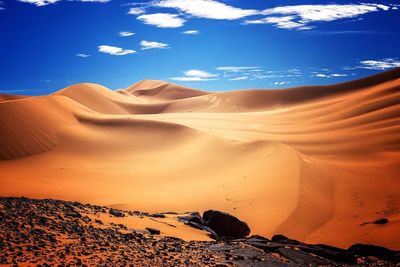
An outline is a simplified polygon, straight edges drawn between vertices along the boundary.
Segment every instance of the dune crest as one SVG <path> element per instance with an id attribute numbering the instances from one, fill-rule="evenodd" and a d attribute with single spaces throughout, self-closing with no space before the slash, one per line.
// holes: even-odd
<path id="1" fill-rule="evenodd" d="M 48 96 L 26 97 L 0 94 L 0 195 L 64 199 L 152 212 L 171 211 L 205 210 L 211 208 L 228 211 L 248 222 L 253 234 L 269 236 L 280 233 L 304 241 L 329 244 L 344 247 L 357 242 L 372 243 L 398 249 L 400 242 L 400 165 L 400 68 L 355 81 L 327 86 L 312 86 L 275 90 L 245 90 L 221 92 L 206 92 L 160 81 L 144 80 L 124 89 L 113 91 L 97 84 L 76 84 Z M 385 217 L 390 222 L 384 225 L 361 224 Z"/>
<path id="2" fill-rule="evenodd" d="M 140 97 L 150 101 L 157 101 L 157 102 L 161 100 L 165 101 L 183 99 L 198 96 L 205 95 L 209 93 L 204 91 L 203 91 L 185 87 L 161 81 L 155 80 L 143 80 L 123 90 L 133 95 Z"/>

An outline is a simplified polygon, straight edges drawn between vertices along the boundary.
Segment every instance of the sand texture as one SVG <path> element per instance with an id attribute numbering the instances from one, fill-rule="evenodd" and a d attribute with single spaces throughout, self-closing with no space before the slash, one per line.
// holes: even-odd
<path id="1" fill-rule="evenodd" d="M 376 244 L 400 250 L 400 68 L 363 79 L 335 85 L 302 87 L 276 90 L 247 90 L 216 92 L 206 92 L 159 81 L 145 80 L 124 89 L 113 91 L 96 84 L 75 84 L 51 95 L 31 97 L 0 95 L 0 195 L 71 200 L 116 208 L 151 212 L 176 211 L 203 211 L 211 208 L 226 211 L 247 221 L 253 233 L 269 237 L 275 234 L 284 234 L 294 239 L 311 243 L 322 243 L 343 247 L 359 242 Z M 389 219 L 386 224 L 364 223 L 374 221 L 381 218 Z"/>

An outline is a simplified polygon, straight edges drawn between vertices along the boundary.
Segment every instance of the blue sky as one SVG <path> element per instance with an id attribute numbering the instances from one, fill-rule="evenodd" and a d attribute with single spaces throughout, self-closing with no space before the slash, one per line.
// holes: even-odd
<path id="1" fill-rule="evenodd" d="M 334 83 L 354 79 L 395 67 L 400 67 L 400 5 L 393 1 L 331 2 L 324 1 L 268 0 L 245 1 L 241 0 L 165 0 L 143 1 L 106 0 L 0 0 L 0 93 L 11 93 L 35 95 L 50 93 L 72 84 L 83 82 L 99 83 L 112 89 L 124 88 L 142 79 L 159 79 L 205 90 L 216 91 L 250 88 L 277 88 Z"/>

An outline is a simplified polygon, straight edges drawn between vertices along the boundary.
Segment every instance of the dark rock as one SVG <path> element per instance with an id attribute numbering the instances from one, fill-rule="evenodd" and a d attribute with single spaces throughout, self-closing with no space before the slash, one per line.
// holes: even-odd
<path id="1" fill-rule="evenodd" d="M 66 218 L 67 217 L 76 218 L 80 218 L 82 217 L 80 213 L 76 211 L 70 211 L 72 212 L 65 213 Z"/>
<path id="2" fill-rule="evenodd" d="M 199 213 L 195 212 L 196 213 L 191 213 L 190 215 L 184 216 L 178 216 L 178 220 L 194 228 L 202 230 L 209 232 L 210 236 L 215 238 L 218 236 L 217 235 L 210 227 L 206 226 L 204 221 L 202 217 L 201 217 Z"/>
<path id="3" fill-rule="evenodd" d="M 273 242 L 284 245 L 292 245 L 301 250 L 305 252 L 311 253 L 319 256 L 323 258 L 338 262 L 348 263 L 351 264 L 356 263 L 356 259 L 352 253 L 350 253 L 346 250 L 335 247 L 330 246 L 321 244 L 322 245 L 308 245 L 299 241 L 291 239 L 283 235 L 274 235 L 271 240 Z M 266 249 L 263 250 L 267 251 Z"/>
<path id="4" fill-rule="evenodd" d="M 109 215 L 110 214 L 116 217 L 123 217 L 126 215 L 121 211 L 113 209 L 110 209 L 109 211 Z"/>
<path id="5" fill-rule="evenodd" d="M 154 214 L 150 214 L 149 216 L 155 218 L 165 218 L 166 216 L 164 214 L 160 213 L 152 213 Z"/>
<path id="6" fill-rule="evenodd" d="M 205 223 L 203 219 L 200 214 L 201 213 L 196 212 L 195 213 L 191 213 L 190 215 L 183 216 L 179 216 L 178 219 L 183 222 L 185 223 L 192 222 L 197 223 L 195 224 L 205 225 Z"/>
<path id="7" fill-rule="evenodd" d="M 272 242 L 266 243 L 260 242 L 250 241 L 245 243 L 247 244 L 257 248 L 261 249 L 268 253 L 275 252 L 277 249 L 282 248 L 285 246 L 284 244 Z"/>
<path id="8" fill-rule="evenodd" d="M 296 240 L 291 239 L 283 235 L 279 234 L 278 235 L 274 235 L 271 240 L 273 242 L 275 242 L 287 244 L 303 244 L 303 243 Z"/>
<path id="9" fill-rule="evenodd" d="M 386 218 L 381 218 L 373 221 L 367 222 L 365 222 L 363 223 L 359 225 L 362 226 L 370 224 L 374 224 L 381 225 L 386 224 L 390 221 Z"/>
<path id="10" fill-rule="evenodd" d="M 246 243 L 247 241 L 252 242 L 261 242 L 265 243 L 270 242 L 270 240 L 262 236 L 258 235 L 253 235 L 249 237 L 246 239 Z"/>
<path id="11" fill-rule="evenodd" d="M 163 212 L 163 214 L 175 215 L 179 214 L 176 212 Z"/>
<path id="12" fill-rule="evenodd" d="M 159 235 L 160 234 L 160 230 L 154 228 L 146 227 L 146 231 L 147 230 L 151 233 L 149 234 L 155 235 Z"/>
<path id="13" fill-rule="evenodd" d="M 328 265 L 329 263 L 328 261 L 315 257 L 305 252 L 296 250 L 292 248 L 282 248 L 278 249 L 278 252 L 285 257 L 298 264 L 304 266 L 308 266 L 312 264 L 321 265 Z"/>
<path id="14" fill-rule="evenodd" d="M 359 256 L 373 256 L 377 257 L 381 259 L 392 260 L 396 257 L 395 252 L 391 250 L 384 247 L 374 245 L 366 244 L 355 244 L 351 246 L 348 249 L 349 252 Z"/>
<path id="15" fill-rule="evenodd" d="M 45 217 L 39 216 L 38 219 L 38 224 L 43 226 L 44 225 L 47 223 L 48 219 Z"/>
<path id="16" fill-rule="evenodd" d="M 323 258 L 331 260 L 337 262 L 347 263 L 350 264 L 354 264 L 356 263 L 356 259 L 353 254 L 348 252 L 347 250 L 322 244 L 318 244 L 320 245 L 311 245 L 297 246 L 300 250 L 317 255 Z"/>
<path id="17" fill-rule="evenodd" d="M 374 221 L 373 220 L 373 224 L 386 224 L 390 221 L 389 220 L 385 218 L 380 218 L 382 219 L 378 219 Z"/>
<path id="18" fill-rule="evenodd" d="M 213 210 L 209 210 L 203 213 L 203 219 L 206 225 L 212 229 L 216 233 L 218 237 L 223 237 L 242 238 L 248 236 L 250 233 L 250 229 L 246 223 L 231 215 L 227 213 L 219 211 Z"/>

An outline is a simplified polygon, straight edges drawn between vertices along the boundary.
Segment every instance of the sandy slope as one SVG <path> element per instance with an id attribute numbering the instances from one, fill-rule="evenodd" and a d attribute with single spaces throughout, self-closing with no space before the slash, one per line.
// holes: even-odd
<path id="1" fill-rule="evenodd" d="M 275 233 L 282 233 L 301 240 L 344 246 L 358 242 L 365 242 L 400 248 L 400 149 L 400 69 L 394 70 L 353 82 L 329 86 L 296 88 L 281 90 L 249 90 L 209 93 L 159 81 L 142 81 L 124 90 L 113 91 L 96 84 L 77 84 L 48 96 L 21 98 L 7 96 L 0 98 L 0 195 L 60 198 L 146 211 L 182 211 L 214 208 L 227 211 L 248 222 L 253 232 L 269 236 Z M 383 217 L 390 219 L 387 225 L 359 224 Z"/>

